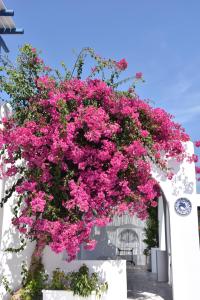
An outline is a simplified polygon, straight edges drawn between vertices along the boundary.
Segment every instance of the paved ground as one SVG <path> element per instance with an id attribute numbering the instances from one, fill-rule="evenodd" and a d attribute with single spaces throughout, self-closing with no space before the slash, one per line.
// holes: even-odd
<path id="1" fill-rule="evenodd" d="M 161 283 L 156 281 L 156 276 L 153 274 L 144 270 L 135 269 L 131 268 L 127 268 L 128 294 L 128 299 L 141 300 L 172 300 L 172 290 L 170 286 L 166 283 Z"/>

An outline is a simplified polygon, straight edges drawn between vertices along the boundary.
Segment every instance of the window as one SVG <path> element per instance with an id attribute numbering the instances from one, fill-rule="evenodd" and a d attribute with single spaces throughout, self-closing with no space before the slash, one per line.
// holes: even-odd
<path id="1" fill-rule="evenodd" d="M 130 229 L 125 229 L 127 230 L 124 230 L 120 233 L 119 238 L 120 242 L 123 242 L 128 244 L 133 242 L 137 242 L 138 241 L 138 237 L 135 231 L 134 231 Z"/>

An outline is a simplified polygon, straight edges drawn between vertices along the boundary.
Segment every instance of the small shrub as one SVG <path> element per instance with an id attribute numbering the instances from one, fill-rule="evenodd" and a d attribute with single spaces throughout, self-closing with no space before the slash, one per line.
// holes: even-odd
<path id="1" fill-rule="evenodd" d="M 102 283 L 99 281 L 98 274 L 94 272 L 90 276 L 88 267 L 84 264 L 83 264 L 77 272 L 73 272 L 66 274 L 58 269 L 57 269 L 53 272 L 53 276 L 51 281 L 50 283 L 46 288 L 54 290 L 72 290 L 75 296 L 76 295 L 80 295 L 78 296 L 86 297 L 90 296 L 93 291 L 95 291 L 97 296 L 101 297 L 102 294 L 107 291 L 108 287 L 108 286 L 107 282 Z"/>
<path id="2" fill-rule="evenodd" d="M 20 293 L 20 299 L 23 300 L 38 300 L 42 299 L 42 289 L 46 288 L 46 284 L 48 277 L 48 276 L 45 272 L 45 271 L 43 266 L 41 262 L 35 270 L 34 270 L 33 274 L 30 274 L 24 264 L 22 266 L 22 273 L 21 271 L 22 279 L 22 287 Z"/>
<path id="3" fill-rule="evenodd" d="M 50 283 L 47 287 L 48 289 L 53 290 L 65 290 L 69 289 L 69 286 L 68 275 L 67 275 L 62 271 L 58 268 L 54 271 L 53 270 L 53 275 L 52 279 Z"/>

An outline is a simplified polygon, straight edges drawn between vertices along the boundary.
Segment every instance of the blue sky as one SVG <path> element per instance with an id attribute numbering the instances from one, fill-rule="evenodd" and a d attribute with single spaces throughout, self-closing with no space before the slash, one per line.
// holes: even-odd
<path id="1" fill-rule="evenodd" d="M 141 98 L 151 99 L 156 105 L 166 109 L 175 116 L 177 121 L 181 122 L 194 141 L 200 137 L 198 122 L 200 115 L 200 26 L 199 12 L 200 8 L 200 0 L 185 1 L 177 0 L 164 1 L 160 0 L 103 0 L 99 1 L 91 0 L 60 0 L 54 1 L 40 0 L 22 0 L 18 1 L 10 0 L 3 0 L 8 9 L 15 9 L 14 19 L 18 27 L 23 27 L 25 31 L 24 36 L 3 36 L 10 50 L 10 59 L 14 59 L 20 46 L 26 42 L 43 51 L 43 57 L 48 64 L 55 67 L 63 61 L 70 66 L 75 58 L 73 49 L 79 52 L 82 47 L 89 46 L 94 48 L 96 52 L 104 57 L 110 57 L 117 60 L 125 57 L 130 65 L 125 75 L 133 75 L 140 70 L 143 74 L 146 82 L 137 86 L 137 91 Z"/>

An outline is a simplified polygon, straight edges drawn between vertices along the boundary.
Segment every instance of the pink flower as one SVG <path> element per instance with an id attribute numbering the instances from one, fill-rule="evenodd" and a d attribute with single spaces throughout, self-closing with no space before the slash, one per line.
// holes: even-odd
<path id="1" fill-rule="evenodd" d="M 18 219 L 18 223 L 26 224 L 30 226 L 32 226 L 33 222 L 33 219 L 29 217 L 22 216 Z"/>
<path id="2" fill-rule="evenodd" d="M 128 64 L 126 60 L 124 59 L 119 60 L 121 61 L 116 62 L 116 65 L 118 69 L 122 71 L 126 69 L 128 66 Z"/>
<path id="3" fill-rule="evenodd" d="M 62 252 L 65 248 L 63 244 L 61 243 L 57 243 L 53 242 L 55 243 L 50 243 L 50 246 L 52 250 L 56 253 L 58 253 Z"/>
<path id="4" fill-rule="evenodd" d="M 128 210 L 128 207 L 126 203 L 123 203 L 119 205 L 118 208 L 118 214 L 122 214 Z"/>
<path id="5" fill-rule="evenodd" d="M 198 166 L 196 166 L 195 169 L 197 174 L 200 174 L 200 167 Z"/>
<path id="6" fill-rule="evenodd" d="M 199 160 L 197 155 L 195 154 L 194 154 L 190 157 L 189 158 L 189 162 L 193 162 L 197 163 Z"/>
<path id="7" fill-rule="evenodd" d="M 92 249 L 93 251 L 96 246 L 97 241 L 95 240 L 91 240 L 88 242 L 87 243 L 84 247 L 84 249 L 92 251 Z"/>
<path id="8" fill-rule="evenodd" d="M 152 207 L 157 207 L 158 205 L 157 201 L 152 201 L 151 204 Z"/>
<path id="9" fill-rule="evenodd" d="M 87 212 L 89 208 L 90 197 L 87 193 L 85 184 L 81 183 L 79 185 L 74 182 L 74 180 L 72 180 L 69 182 L 70 192 L 71 197 L 72 195 L 72 200 L 67 202 L 66 204 L 66 208 L 71 209 L 77 207 L 83 212 Z"/>
<path id="10" fill-rule="evenodd" d="M 140 141 L 133 141 L 132 144 L 131 144 L 127 147 L 126 148 L 126 152 L 130 155 L 141 156 L 146 154 L 146 149 L 145 149 Z"/>
<path id="11" fill-rule="evenodd" d="M 25 181 L 20 185 L 22 186 L 18 186 L 17 185 L 16 190 L 19 194 L 23 194 L 23 193 L 28 191 L 31 192 L 35 191 L 36 183 L 37 182 L 32 182 Z"/>
<path id="12" fill-rule="evenodd" d="M 143 74 L 141 73 L 143 72 L 138 72 L 135 74 L 135 78 L 139 80 L 140 79 L 142 79 Z"/>
<path id="13" fill-rule="evenodd" d="M 150 133 L 146 130 L 141 130 L 141 136 L 144 138 L 146 138 L 149 134 Z"/>
<path id="14" fill-rule="evenodd" d="M 27 233 L 27 229 L 24 227 L 20 227 L 18 228 L 19 232 L 24 234 Z"/>
<path id="15" fill-rule="evenodd" d="M 167 177 L 170 181 L 173 177 L 175 175 L 171 172 L 170 171 L 167 175 Z"/>
<path id="16" fill-rule="evenodd" d="M 196 147 L 200 147 L 200 141 L 196 141 L 195 144 Z"/>
<path id="17" fill-rule="evenodd" d="M 42 192 L 38 192 L 36 197 L 32 199 L 30 203 L 32 208 L 32 210 L 34 213 L 39 212 L 43 212 L 46 204 L 46 202 L 44 198 L 45 194 Z"/>

